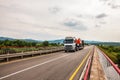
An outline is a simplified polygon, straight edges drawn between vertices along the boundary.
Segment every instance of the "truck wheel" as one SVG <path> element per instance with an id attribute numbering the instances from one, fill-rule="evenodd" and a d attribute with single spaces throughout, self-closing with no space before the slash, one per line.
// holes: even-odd
<path id="1" fill-rule="evenodd" d="M 76 46 L 75 50 L 78 51 L 78 48 Z"/>
<path id="2" fill-rule="evenodd" d="M 76 52 L 76 49 L 74 49 L 73 52 Z"/>

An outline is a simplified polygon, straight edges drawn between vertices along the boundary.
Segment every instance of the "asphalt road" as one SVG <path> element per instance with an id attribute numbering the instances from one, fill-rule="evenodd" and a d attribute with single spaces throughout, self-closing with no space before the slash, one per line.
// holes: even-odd
<path id="1" fill-rule="evenodd" d="M 0 80 L 72 80 L 71 76 L 72 78 L 73 76 L 73 80 L 78 80 L 81 74 L 84 67 L 85 62 L 82 62 L 86 59 L 85 58 L 93 48 L 93 46 L 88 46 L 86 47 L 82 50 L 74 52 L 69 52 L 65 53 L 64 51 L 62 52 L 58 52 L 56 53 L 43 55 L 35 57 L 23 59 L 24 60 L 19 60 L 11 62 L 7 62 L 7 63 L 0 64 Z M 77 72 L 78 66 L 81 66 L 79 70 Z"/>

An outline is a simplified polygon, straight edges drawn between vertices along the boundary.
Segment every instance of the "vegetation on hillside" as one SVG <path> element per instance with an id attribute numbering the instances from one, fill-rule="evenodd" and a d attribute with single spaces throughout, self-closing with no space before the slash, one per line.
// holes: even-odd
<path id="1" fill-rule="evenodd" d="M 13 53 L 23 52 L 30 51 L 42 50 L 52 48 L 57 46 L 61 46 L 60 43 L 49 43 L 48 41 L 38 42 L 29 42 L 22 40 L 3 40 L 5 41 L 0 41 L 0 54 Z"/>
<path id="2" fill-rule="evenodd" d="M 120 46 L 106 46 L 100 45 L 102 46 L 98 46 L 103 50 L 104 50 L 104 51 L 109 58 L 116 64 L 118 64 L 119 68 L 120 66 Z"/>

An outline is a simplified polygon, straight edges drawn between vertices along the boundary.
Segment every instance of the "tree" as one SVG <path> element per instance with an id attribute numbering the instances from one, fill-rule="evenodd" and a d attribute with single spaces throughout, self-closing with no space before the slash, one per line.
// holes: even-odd
<path id="1" fill-rule="evenodd" d="M 6 46 L 11 46 L 11 41 L 7 40 L 6 40 L 2 43 Z"/>
<path id="2" fill-rule="evenodd" d="M 45 41 L 41 44 L 43 44 L 43 46 L 49 46 L 49 42 L 47 41 Z"/>

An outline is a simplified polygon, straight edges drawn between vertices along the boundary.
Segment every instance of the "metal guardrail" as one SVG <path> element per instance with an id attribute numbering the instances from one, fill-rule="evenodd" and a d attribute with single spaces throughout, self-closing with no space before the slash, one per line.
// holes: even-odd
<path id="1" fill-rule="evenodd" d="M 7 53 L 9 54 L 0 55 L 0 61 L 3 60 L 9 61 L 10 58 L 20 57 L 23 58 L 25 56 L 31 56 L 44 54 L 56 52 L 64 50 L 64 48 L 62 47 L 58 48 L 49 50 L 45 50 L 35 51 L 27 52 L 15 53 L 11 54 Z"/>
<path id="2" fill-rule="evenodd" d="M 92 51 L 89 59 L 88 62 L 85 74 L 84 73 L 84 78 L 82 79 L 86 80 L 89 80 L 90 76 L 90 71 L 92 63 L 94 52 L 95 47 L 94 45 L 93 51 Z"/>
<path id="3" fill-rule="evenodd" d="M 84 80 L 88 80 L 90 75 L 89 76 L 91 64 L 92 58 L 92 56 L 89 60 L 89 61 L 87 65 L 86 71 L 84 76 Z"/>
<path id="4" fill-rule="evenodd" d="M 108 80 L 120 80 L 120 70 L 117 66 L 117 65 L 112 62 L 111 59 L 107 56 L 106 55 L 104 52 L 99 49 L 97 49 L 97 50 L 101 64 L 107 79 Z"/>
<path id="5" fill-rule="evenodd" d="M 89 80 L 90 76 L 90 71 L 92 63 L 92 61 L 94 53 L 94 48 L 96 47 L 94 47 L 87 60 L 85 66 L 81 75 L 79 79 L 80 80 Z"/>

